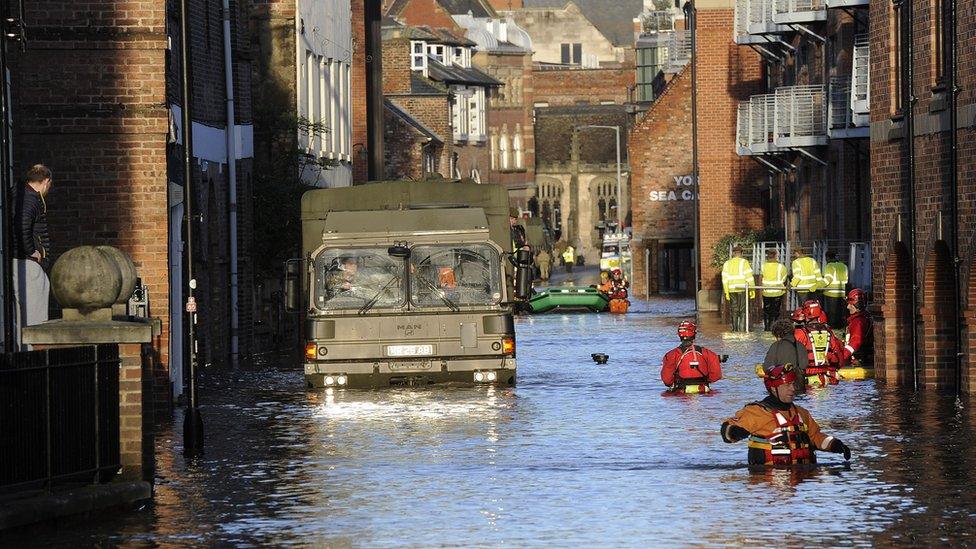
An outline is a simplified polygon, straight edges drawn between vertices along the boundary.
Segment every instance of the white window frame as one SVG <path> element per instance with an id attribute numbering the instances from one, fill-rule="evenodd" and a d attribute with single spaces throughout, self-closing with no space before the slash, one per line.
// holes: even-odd
<path id="1" fill-rule="evenodd" d="M 426 77 L 428 68 L 427 61 L 427 46 L 426 42 L 420 41 L 411 41 L 411 69 L 415 71 L 421 71 Z"/>
<path id="2" fill-rule="evenodd" d="M 448 65 L 446 46 L 439 44 L 427 44 L 427 51 L 429 56 L 444 65 Z"/>
<path id="3" fill-rule="evenodd" d="M 499 169 L 504 171 L 509 169 L 510 161 L 510 150 L 509 152 L 510 143 L 507 131 L 507 127 L 503 127 L 499 140 L 500 160 Z"/>

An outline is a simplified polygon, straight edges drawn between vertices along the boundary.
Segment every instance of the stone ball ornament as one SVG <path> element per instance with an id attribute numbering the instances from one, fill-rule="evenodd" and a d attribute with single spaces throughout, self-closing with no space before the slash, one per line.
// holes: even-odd
<path id="1" fill-rule="evenodd" d="M 136 272 L 134 264 L 122 251 L 110 246 L 81 246 L 72 249 L 60 256 L 54 264 L 51 273 L 51 287 L 55 297 L 62 307 L 87 311 L 108 308 L 115 304 L 125 303 L 134 291 Z"/>

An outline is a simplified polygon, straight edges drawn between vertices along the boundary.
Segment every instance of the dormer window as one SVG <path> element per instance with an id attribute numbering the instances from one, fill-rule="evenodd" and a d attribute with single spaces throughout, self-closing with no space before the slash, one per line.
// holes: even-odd
<path id="1" fill-rule="evenodd" d="M 457 66 L 465 68 L 470 68 L 470 49 L 463 47 L 452 47 L 452 63 Z"/>
<path id="2" fill-rule="evenodd" d="M 427 47 L 425 42 L 419 41 L 413 41 L 411 44 L 411 66 L 412 70 L 426 72 L 427 66 L 427 60 L 426 53 Z"/>
<path id="3" fill-rule="evenodd" d="M 437 61 L 442 64 L 446 64 L 445 45 L 433 44 L 427 46 L 428 55 L 429 55 Z"/>

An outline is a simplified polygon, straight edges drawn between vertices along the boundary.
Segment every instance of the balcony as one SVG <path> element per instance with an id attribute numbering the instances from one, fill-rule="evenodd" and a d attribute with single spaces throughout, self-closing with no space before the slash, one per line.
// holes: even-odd
<path id="1" fill-rule="evenodd" d="M 802 85 L 777 88 L 775 92 L 775 133 L 774 142 L 776 146 L 786 148 L 798 148 L 819 146 L 827 144 L 827 112 L 824 85 Z"/>
<path id="2" fill-rule="evenodd" d="M 856 126 L 869 126 L 870 102 L 870 79 L 869 38 L 867 34 L 860 34 L 855 36 L 854 41 L 852 68 L 851 109 L 854 115 Z"/>
<path id="3" fill-rule="evenodd" d="M 671 10 L 650 10 L 639 15 L 641 26 L 641 32 L 644 34 L 650 34 L 658 32 L 671 31 L 675 29 L 675 13 Z"/>
<path id="4" fill-rule="evenodd" d="M 691 61 L 691 36 L 690 31 L 678 30 L 669 33 L 666 72 L 673 73 L 677 73 Z"/>
<path id="5" fill-rule="evenodd" d="M 850 77 L 844 76 L 831 78 L 830 85 L 830 97 L 828 117 L 829 122 L 828 129 L 828 136 L 833 139 L 856 138 L 869 137 L 869 129 L 863 116 L 856 115 L 852 109 L 852 86 Z"/>
<path id="6" fill-rule="evenodd" d="M 827 8 L 844 8 L 867 7 L 869 6 L 869 0 L 826 0 Z"/>
<path id="7" fill-rule="evenodd" d="M 782 25 L 801 25 L 819 22 L 826 21 L 827 15 L 825 0 L 775 0 L 774 11 L 772 18 L 775 23 Z"/>
<path id="8" fill-rule="evenodd" d="M 769 154 L 780 150 L 774 143 L 775 113 L 775 94 L 753 95 L 749 101 L 740 103 L 738 109 L 737 132 L 737 153 L 743 156 Z"/>
<path id="9" fill-rule="evenodd" d="M 773 20 L 774 6 L 775 0 L 736 0 L 734 23 L 734 40 L 736 44 L 745 45 L 765 45 L 781 41 L 775 35 L 788 32 L 789 28 L 776 24 Z"/>

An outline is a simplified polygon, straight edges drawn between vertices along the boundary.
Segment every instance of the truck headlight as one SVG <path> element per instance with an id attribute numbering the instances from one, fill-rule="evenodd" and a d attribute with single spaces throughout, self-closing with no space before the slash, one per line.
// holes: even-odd
<path id="1" fill-rule="evenodd" d="M 484 382 L 485 380 L 485 374 L 482 372 L 475 372 L 474 374 L 474 378 L 475 382 Z"/>
<path id="2" fill-rule="evenodd" d="M 331 386 L 335 385 L 337 379 L 333 376 L 326 376 L 324 380 L 325 385 L 327 386 Z"/>
<path id="3" fill-rule="evenodd" d="M 486 376 L 487 380 L 487 381 L 492 382 L 496 380 L 498 375 L 494 372 L 487 372 Z"/>

